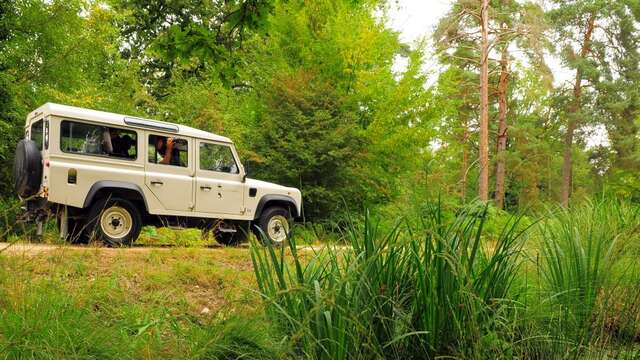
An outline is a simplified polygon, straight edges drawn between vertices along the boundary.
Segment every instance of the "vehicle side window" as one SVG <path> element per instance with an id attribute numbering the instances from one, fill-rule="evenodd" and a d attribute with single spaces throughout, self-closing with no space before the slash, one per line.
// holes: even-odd
<path id="1" fill-rule="evenodd" d="M 199 156 L 200 162 L 200 169 L 204 170 L 228 173 L 237 174 L 239 170 L 230 147 L 229 146 L 210 143 L 200 143 L 200 152 Z"/>
<path id="2" fill-rule="evenodd" d="M 43 147 L 44 131 L 44 122 L 42 119 L 35 122 L 31 125 L 30 138 L 31 140 L 35 142 L 39 150 L 42 151 Z"/>
<path id="3" fill-rule="evenodd" d="M 182 139 L 158 135 L 149 135 L 148 148 L 148 161 L 151 163 L 177 166 L 184 167 L 188 167 L 188 143 L 186 139 Z"/>
<path id="4" fill-rule="evenodd" d="M 137 156 L 137 135 L 135 131 L 65 120 L 61 124 L 61 134 L 60 147 L 63 152 L 79 154 L 104 156 L 134 160 Z"/>

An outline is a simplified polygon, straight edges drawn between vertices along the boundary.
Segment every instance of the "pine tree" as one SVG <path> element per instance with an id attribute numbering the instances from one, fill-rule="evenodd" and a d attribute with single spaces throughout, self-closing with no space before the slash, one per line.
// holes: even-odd
<path id="1" fill-rule="evenodd" d="M 489 0 L 482 0 L 480 17 L 481 25 L 481 39 L 482 37 L 480 56 L 480 110 L 479 133 L 479 164 L 480 170 L 478 188 L 478 194 L 481 201 L 487 201 L 489 197 L 489 191 L 488 187 L 489 179 L 488 135 L 489 119 L 489 27 Z"/>
<path id="2" fill-rule="evenodd" d="M 543 50 L 548 47 L 544 39 L 545 23 L 541 21 L 543 12 L 539 5 L 532 3 L 523 3 L 513 0 L 500 0 L 494 8 L 494 18 L 496 37 L 496 44 L 500 52 L 499 67 L 499 79 L 497 88 L 498 106 L 498 122 L 496 138 L 496 153 L 495 190 L 494 200 L 495 206 L 502 209 L 504 205 L 508 133 L 508 124 L 507 120 L 511 57 L 509 51 L 510 46 L 515 43 L 521 49 L 528 59 L 531 67 L 537 69 L 544 77 L 548 78 L 550 72 L 544 61 Z"/>
<path id="3" fill-rule="evenodd" d="M 633 118 L 638 105 L 637 96 L 630 92 L 623 96 L 626 110 L 618 111 L 621 107 L 602 105 L 606 103 L 612 104 L 616 101 L 608 102 L 606 98 L 613 100 L 609 93 L 614 83 L 630 85 L 636 73 L 637 65 L 635 34 L 633 29 L 638 11 L 636 3 L 624 1 L 611 2 L 602 0 L 577 1 L 555 0 L 553 10 L 549 11 L 549 20 L 555 29 L 556 41 L 565 64 L 576 71 L 571 90 L 571 99 L 566 108 L 566 122 L 564 140 L 561 193 L 561 205 L 568 208 L 574 183 L 573 166 L 574 149 L 576 132 L 587 124 L 593 125 L 596 113 L 603 111 L 614 118 L 625 119 Z M 617 129 L 633 130 L 633 126 L 625 128 L 622 119 L 619 127 L 611 125 L 614 121 L 604 125 L 611 130 L 613 148 L 621 155 L 618 159 L 626 158 L 627 148 L 623 144 L 633 137 L 628 134 L 617 136 Z M 592 102 L 599 97 L 600 105 Z M 587 100 L 584 95 L 590 95 Z"/>

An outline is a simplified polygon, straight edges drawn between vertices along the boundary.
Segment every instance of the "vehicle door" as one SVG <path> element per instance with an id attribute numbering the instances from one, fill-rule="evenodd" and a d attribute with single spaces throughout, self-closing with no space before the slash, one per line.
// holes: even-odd
<path id="1" fill-rule="evenodd" d="M 193 139 L 159 133 L 146 132 L 147 144 L 147 160 L 145 164 L 145 184 L 159 201 L 166 210 L 181 211 L 186 212 L 194 209 L 193 193 L 193 177 L 195 165 L 191 155 L 193 151 Z"/>
<path id="2" fill-rule="evenodd" d="M 198 153 L 196 175 L 196 211 L 201 212 L 240 215 L 244 213 L 244 185 L 233 147 L 229 144 L 197 139 L 196 146 Z"/>

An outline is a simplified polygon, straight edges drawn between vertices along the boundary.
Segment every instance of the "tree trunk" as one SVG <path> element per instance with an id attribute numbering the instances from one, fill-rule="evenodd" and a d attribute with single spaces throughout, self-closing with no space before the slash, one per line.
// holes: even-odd
<path id="1" fill-rule="evenodd" d="M 466 119 L 462 122 L 463 129 L 462 138 L 463 155 L 462 153 L 461 181 L 461 199 L 463 204 L 467 203 L 466 202 L 466 195 L 468 168 L 469 164 L 468 155 L 468 148 L 467 150 L 469 135 L 468 127 Z M 466 114 L 463 116 L 467 116 Z"/>
<path id="2" fill-rule="evenodd" d="M 573 141 L 574 133 L 578 125 L 579 115 L 581 108 L 582 84 L 582 69 L 578 65 L 573 91 L 574 100 L 569 110 L 567 122 L 567 127 L 564 142 L 564 149 L 562 175 L 561 204 L 565 208 L 569 206 L 569 202 L 571 194 L 572 184 L 572 159 Z M 591 38 L 594 28 L 595 18 L 595 14 L 591 13 L 588 19 L 581 47 L 580 57 L 583 59 L 589 54 Z"/>
<path id="3" fill-rule="evenodd" d="M 488 31 L 488 16 L 489 0 L 482 0 L 481 15 L 481 26 L 482 34 L 481 57 L 480 88 L 480 104 L 479 143 L 479 188 L 478 190 L 480 201 L 488 201 L 488 109 L 488 54 L 489 50 Z"/>
<path id="4" fill-rule="evenodd" d="M 500 65 L 501 69 L 498 88 L 499 108 L 497 142 L 496 165 L 496 182 L 494 202 L 496 207 L 500 209 L 504 208 L 505 185 L 506 163 L 507 131 L 507 95 L 509 75 L 508 70 L 508 44 L 504 44 L 501 53 Z"/>

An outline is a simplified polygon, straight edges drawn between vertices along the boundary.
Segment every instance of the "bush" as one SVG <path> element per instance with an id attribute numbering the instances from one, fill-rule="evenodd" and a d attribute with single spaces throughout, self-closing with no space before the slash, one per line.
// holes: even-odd
<path id="1" fill-rule="evenodd" d="M 253 245 L 251 251 L 258 286 L 267 306 L 267 316 L 278 325 L 299 356 L 328 359 L 413 358 L 459 357 L 464 358 L 632 358 L 638 354 L 633 345 L 640 337 L 639 274 L 633 257 L 634 249 L 627 241 L 638 236 L 638 208 L 621 202 L 603 202 L 583 205 L 570 210 L 556 210 L 535 224 L 526 218 L 494 213 L 488 205 L 475 204 L 458 209 L 446 209 L 440 204 L 425 204 L 414 217 L 398 219 L 393 227 L 375 220 L 367 214 L 352 224 L 346 234 L 347 246 L 328 246 L 312 254 L 298 252 L 294 236 L 287 250 Z"/>
<path id="2" fill-rule="evenodd" d="M 350 247 L 328 247 L 303 261 L 292 238 L 289 248 L 294 263 L 288 267 L 285 249 L 263 248 L 254 245 L 251 252 L 258 285 L 268 305 L 267 312 L 272 320 L 278 321 L 300 354 L 312 358 L 338 359 L 355 358 L 427 358 L 443 355 L 478 357 L 491 356 L 506 350 L 508 341 L 502 333 L 509 330 L 498 319 L 510 304 L 507 296 L 519 265 L 520 240 L 521 232 L 517 231 L 519 219 L 513 217 L 504 228 L 492 249 L 482 242 L 482 233 L 487 214 L 487 206 L 471 206 L 449 221 L 438 204 L 427 208 L 417 227 L 401 220 L 390 231 L 381 232 L 378 222 L 367 215 L 362 226 L 354 226 L 350 232 Z"/>
<path id="3" fill-rule="evenodd" d="M 630 315 L 635 312 L 633 319 L 637 318 L 638 309 L 624 305 L 620 306 L 620 299 L 616 297 L 621 292 L 631 297 L 637 296 L 638 286 L 622 286 L 623 277 L 635 276 L 633 269 L 627 266 L 622 269 L 618 265 L 628 251 L 633 238 L 637 238 L 640 221 L 638 208 L 616 201 L 605 201 L 594 203 L 587 203 L 572 209 L 556 209 L 536 228 L 541 242 L 539 268 L 542 280 L 542 289 L 548 296 L 548 306 L 549 317 L 556 317 L 555 337 L 563 341 L 571 341 L 580 348 L 612 334 L 600 332 L 599 326 L 611 327 L 607 319 L 608 308 L 617 303 L 620 314 Z M 622 299 L 623 304 L 627 304 L 629 299 Z M 626 324 L 621 327 L 628 328 L 630 324 Z"/>

